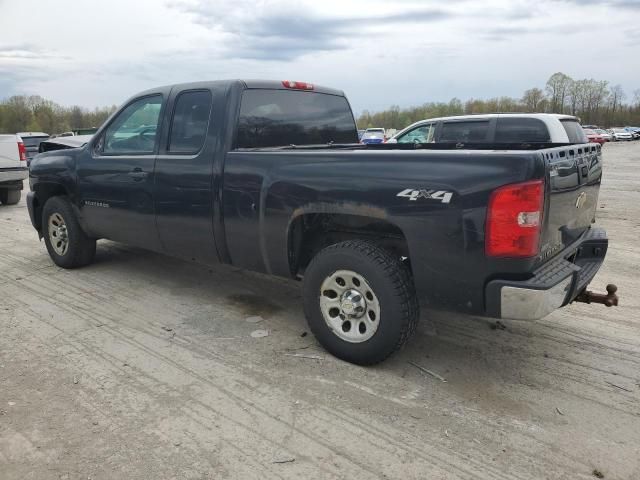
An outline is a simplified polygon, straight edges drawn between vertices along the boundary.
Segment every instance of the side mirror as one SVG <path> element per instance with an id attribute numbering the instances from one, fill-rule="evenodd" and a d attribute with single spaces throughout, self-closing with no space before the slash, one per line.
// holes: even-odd
<path id="1" fill-rule="evenodd" d="M 391 138 L 385 143 L 391 143 L 393 144 L 398 143 L 397 139 L 393 138 Z"/>

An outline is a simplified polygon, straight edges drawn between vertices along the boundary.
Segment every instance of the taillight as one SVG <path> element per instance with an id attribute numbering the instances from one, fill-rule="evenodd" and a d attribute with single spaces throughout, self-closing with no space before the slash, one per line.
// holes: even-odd
<path id="1" fill-rule="evenodd" d="M 542 220 L 544 197 L 544 180 L 536 180 L 516 184 L 506 185 L 495 190 L 490 197 L 487 213 L 485 237 L 485 255 L 496 257 L 531 257 L 538 254 Z"/>
<path id="2" fill-rule="evenodd" d="M 21 140 L 18 144 L 19 157 L 20 161 L 22 161 L 26 162 L 27 160 L 27 154 L 25 146 L 23 142 Z"/>
<path id="3" fill-rule="evenodd" d="M 282 84 L 285 88 L 301 90 L 314 90 L 314 88 L 313 84 L 307 83 L 306 82 L 292 81 L 285 80 L 281 82 L 283 83 Z"/>

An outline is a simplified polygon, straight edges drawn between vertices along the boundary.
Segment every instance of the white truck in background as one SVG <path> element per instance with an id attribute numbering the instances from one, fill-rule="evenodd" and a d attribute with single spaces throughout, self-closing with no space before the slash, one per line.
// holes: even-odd
<path id="1" fill-rule="evenodd" d="M 9 205 L 17 204 L 21 197 L 21 192 L 23 188 L 23 182 L 28 176 L 27 157 L 26 150 L 21 138 L 17 135 L 13 134 L 4 135 L 0 135 L 0 204 Z"/>

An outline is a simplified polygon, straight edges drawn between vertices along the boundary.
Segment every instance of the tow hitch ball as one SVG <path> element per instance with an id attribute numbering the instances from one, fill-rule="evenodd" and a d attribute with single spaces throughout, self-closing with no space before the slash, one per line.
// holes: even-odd
<path id="1" fill-rule="evenodd" d="M 614 306 L 618 306 L 617 286 L 613 284 L 608 284 L 606 287 L 607 294 L 601 294 L 595 293 L 591 291 L 585 290 L 576 297 L 575 301 L 589 304 L 592 303 L 599 303 L 603 304 L 608 307 Z"/>

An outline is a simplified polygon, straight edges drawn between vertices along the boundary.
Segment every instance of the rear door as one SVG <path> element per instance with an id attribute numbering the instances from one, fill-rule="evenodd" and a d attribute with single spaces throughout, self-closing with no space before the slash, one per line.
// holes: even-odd
<path id="1" fill-rule="evenodd" d="M 164 251 L 171 254 L 203 263 L 211 264 L 219 262 L 213 231 L 214 202 L 213 185 L 213 162 L 217 139 L 215 133 L 220 129 L 213 128 L 214 116 L 212 91 L 207 87 L 171 92 L 167 118 L 167 141 L 163 143 L 156 161 L 154 196 L 157 229 Z"/>
<path id="2" fill-rule="evenodd" d="M 153 197 L 154 169 L 160 131 L 160 122 L 168 91 L 150 94 L 134 99 L 119 112 L 79 158 L 78 165 L 78 180 L 81 212 L 89 229 L 95 236 L 114 240 L 154 250 L 161 250 L 156 228 Z"/>

